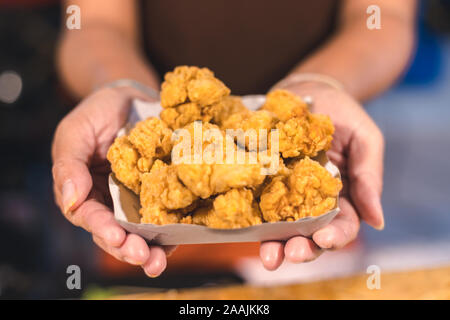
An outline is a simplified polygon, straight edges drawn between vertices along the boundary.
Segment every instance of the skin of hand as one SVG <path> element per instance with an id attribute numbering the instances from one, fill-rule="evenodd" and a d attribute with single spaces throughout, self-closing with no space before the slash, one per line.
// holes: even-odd
<path id="1" fill-rule="evenodd" d="M 325 84 L 309 82 L 290 86 L 284 88 L 302 97 L 311 96 L 314 100 L 311 112 L 329 115 L 336 129 L 331 150 L 327 152 L 328 157 L 340 170 L 343 183 L 343 189 L 340 194 L 339 206 L 341 210 L 330 224 L 314 233 L 311 239 L 299 236 L 292 238 L 285 242 L 270 241 L 262 243 L 260 249 L 260 257 L 265 268 L 269 270 L 276 270 L 285 259 L 290 262 L 297 263 L 312 261 L 316 258 L 325 250 L 340 249 L 357 237 L 361 219 L 376 229 L 381 230 L 385 227 L 381 203 L 384 143 L 383 135 L 376 125 L 360 104 L 344 91 L 335 89 Z"/>
<path id="2" fill-rule="evenodd" d="M 131 88 L 105 88 L 97 91 L 86 98 L 61 121 L 56 130 L 52 146 L 54 189 L 55 200 L 66 218 L 73 224 L 83 228 L 92 234 L 93 240 L 99 247 L 119 260 L 142 267 L 148 276 L 155 277 L 161 274 L 166 266 L 166 257 L 175 247 L 148 246 L 143 238 L 135 234 L 128 234 L 115 220 L 111 209 L 112 205 L 107 183 L 110 170 L 106 154 L 118 131 L 126 122 L 131 102 L 134 98 L 151 101 L 147 96 Z"/>

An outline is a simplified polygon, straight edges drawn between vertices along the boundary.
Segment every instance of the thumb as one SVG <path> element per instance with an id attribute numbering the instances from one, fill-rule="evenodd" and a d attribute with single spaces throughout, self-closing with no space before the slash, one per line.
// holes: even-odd
<path id="1" fill-rule="evenodd" d="M 350 142 L 349 159 L 349 188 L 351 199 L 354 204 L 361 219 L 373 227 L 380 230 L 384 228 L 384 221 L 381 200 L 383 172 L 383 163 L 384 143 L 382 134 L 377 127 L 373 124 L 364 127 L 354 134 Z"/>
<path id="2" fill-rule="evenodd" d="M 61 122 L 56 131 L 52 147 L 52 152 L 53 164 L 52 171 L 54 182 L 55 199 L 64 214 L 74 210 L 85 201 L 92 187 L 92 178 L 88 166 L 88 160 L 94 152 L 94 147 L 91 140 L 85 137 L 89 135 L 89 130 L 84 125 L 85 131 L 79 129 L 84 128 L 76 119 L 72 120 L 69 116 Z"/>
<path id="3" fill-rule="evenodd" d="M 85 201 L 92 187 L 92 179 L 89 170 L 85 163 L 77 159 L 57 159 L 54 163 L 52 170 L 54 181 L 54 185 L 56 201 L 64 214 L 66 214 L 75 209 L 82 203 Z"/>

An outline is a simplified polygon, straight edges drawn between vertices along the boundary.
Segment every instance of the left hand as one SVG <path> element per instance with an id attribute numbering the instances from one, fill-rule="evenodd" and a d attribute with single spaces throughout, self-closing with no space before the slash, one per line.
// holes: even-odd
<path id="1" fill-rule="evenodd" d="M 381 203 L 384 142 L 382 134 L 376 125 L 360 104 L 345 92 L 320 83 L 307 82 L 284 88 L 300 96 L 312 96 L 314 100 L 312 112 L 329 115 L 336 129 L 331 150 L 327 152 L 328 157 L 340 170 L 343 183 L 339 204 L 341 211 L 328 225 L 314 233 L 311 239 L 299 236 L 292 238 L 285 242 L 271 241 L 262 243 L 260 249 L 260 257 L 265 268 L 269 270 L 275 270 L 280 266 L 284 259 L 294 263 L 299 263 L 311 261 L 318 257 L 324 250 L 340 249 L 356 238 L 360 227 L 360 219 L 379 230 L 384 229 L 384 221 Z"/>
<path id="2" fill-rule="evenodd" d="M 167 262 L 166 257 L 174 248 L 173 246 L 149 246 L 143 238 L 135 234 L 127 233 L 114 218 L 107 181 L 110 169 L 106 154 L 118 131 L 126 122 L 130 106 L 133 99 L 141 99 L 151 102 L 151 98 L 132 88 L 106 88 L 100 89 L 86 98 L 65 117 L 59 124 L 54 137 L 52 147 L 54 190 L 55 199 L 65 217 L 73 224 L 81 227 L 92 234 L 93 241 L 102 249 L 119 260 L 134 265 L 140 265 L 148 276 L 155 277 L 161 274 L 166 267 Z"/>

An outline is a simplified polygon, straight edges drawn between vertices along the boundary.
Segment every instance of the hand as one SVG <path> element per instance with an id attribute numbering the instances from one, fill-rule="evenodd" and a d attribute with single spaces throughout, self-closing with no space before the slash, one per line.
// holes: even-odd
<path id="1" fill-rule="evenodd" d="M 115 220 L 111 209 L 111 201 L 107 181 L 110 169 L 106 158 L 106 154 L 118 131 L 126 122 L 132 99 L 137 98 L 144 100 L 150 100 L 147 96 L 131 88 L 100 89 L 85 99 L 61 121 L 57 128 L 54 138 L 52 148 L 54 188 L 55 199 L 67 219 L 75 225 L 83 228 L 92 234 L 93 240 L 99 247 L 119 260 L 135 265 L 140 265 L 148 276 L 155 277 L 161 274 L 166 266 L 166 255 L 173 247 L 148 246 L 145 240 L 136 234 L 128 234 Z"/>
<path id="2" fill-rule="evenodd" d="M 384 222 L 381 202 L 384 142 L 382 134 L 376 125 L 358 102 L 344 92 L 320 83 L 304 83 L 300 85 L 284 88 L 300 96 L 312 96 L 314 100 L 312 112 L 329 115 L 336 129 L 331 150 L 327 153 L 331 161 L 338 166 L 342 176 L 343 186 L 340 196 L 339 204 L 341 211 L 330 224 L 314 233 L 311 239 L 299 236 L 291 238 L 286 242 L 279 242 L 273 241 L 262 243 L 260 249 L 260 256 L 265 268 L 269 270 L 275 270 L 280 266 L 284 259 L 291 262 L 298 263 L 314 260 L 326 249 L 340 249 L 356 238 L 359 228 L 361 219 L 373 227 L 380 230 L 384 228 Z"/>

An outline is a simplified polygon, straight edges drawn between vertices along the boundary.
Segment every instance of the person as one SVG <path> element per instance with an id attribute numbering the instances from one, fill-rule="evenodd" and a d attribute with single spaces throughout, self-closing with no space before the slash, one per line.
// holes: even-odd
<path id="1" fill-rule="evenodd" d="M 63 30 L 58 50 L 58 70 L 68 90 L 82 101 L 58 124 L 52 147 L 55 200 L 69 221 L 91 233 L 95 243 L 117 259 L 142 267 L 148 276 L 158 276 L 166 267 L 166 256 L 174 247 L 148 246 L 144 239 L 134 234 L 127 234 L 114 219 L 108 200 L 107 175 L 109 170 L 105 155 L 117 132 L 126 120 L 131 101 L 136 98 L 152 102 L 154 98 L 129 85 L 111 88 L 108 84 L 119 79 L 132 79 L 158 91 L 160 76 L 177 65 L 195 65 L 208 67 L 237 94 L 263 93 L 273 86 L 289 90 L 300 96 L 313 97 L 313 111 L 329 115 L 336 128 L 332 149 L 328 153 L 331 160 L 340 168 L 344 185 L 339 204 L 341 211 L 330 224 L 315 233 L 311 239 L 298 236 L 283 242 L 270 241 L 260 244 L 260 258 L 269 271 L 278 268 L 284 259 L 298 263 L 313 260 L 325 250 L 339 249 L 356 238 L 362 220 L 376 229 L 383 229 L 384 223 L 381 203 L 384 143 L 382 133 L 362 107 L 362 103 L 389 88 L 404 71 L 414 46 L 414 26 L 416 3 L 412 0 L 380 0 L 304 1 L 296 0 L 262 1 L 206 0 L 174 1 L 71 0 L 64 3 L 78 5 L 81 10 L 81 30 Z M 376 4 L 380 10 L 381 29 L 369 29 L 367 8 Z"/>

